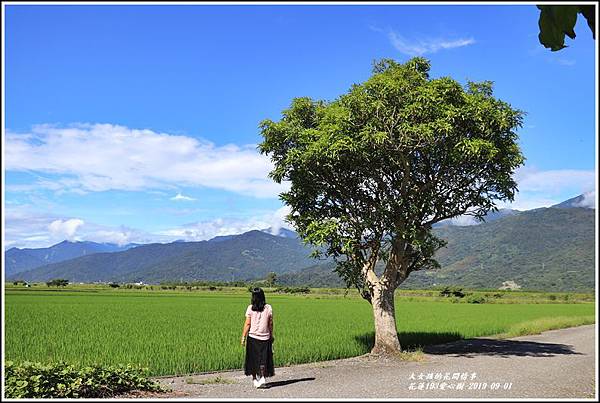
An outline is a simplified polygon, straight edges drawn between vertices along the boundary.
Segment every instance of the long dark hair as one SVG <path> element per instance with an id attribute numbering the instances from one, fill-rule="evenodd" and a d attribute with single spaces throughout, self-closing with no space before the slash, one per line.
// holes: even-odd
<path id="1" fill-rule="evenodd" d="M 252 310 L 255 311 L 262 312 L 266 303 L 265 295 L 263 290 L 259 287 L 256 287 L 251 290 L 252 294 L 251 298 Z"/>

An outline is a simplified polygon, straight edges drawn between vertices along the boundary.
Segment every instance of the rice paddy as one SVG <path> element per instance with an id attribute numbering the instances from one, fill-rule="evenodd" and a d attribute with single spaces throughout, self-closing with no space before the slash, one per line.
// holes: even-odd
<path id="1" fill-rule="evenodd" d="M 86 364 L 97 363 L 108 364 L 131 363 L 149 367 L 151 375 L 193 374 L 201 372 L 241 368 L 245 352 L 240 342 L 245 309 L 249 302 L 249 292 L 192 292 L 100 290 L 31 291 L 5 291 L 5 359 L 50 362 L 62 360 L 72 363 Z M 267 293 L 267 300 L 274 308 L 274 358 L 276 366 L 357 356 L 369 352 L 373 340 L 373 327 L 371 307 L 366 301 L 356 297 L 275 295 Z M 440 301 L 413 301 L 399 300 L 396 305 L 397 325 L 403 349 L 464 338 L 510 332 L 524 323 L 560 317 L 574 318 L 582 323 L 592 323 L 596 310 L 593 303 L 456 304 Z"/>

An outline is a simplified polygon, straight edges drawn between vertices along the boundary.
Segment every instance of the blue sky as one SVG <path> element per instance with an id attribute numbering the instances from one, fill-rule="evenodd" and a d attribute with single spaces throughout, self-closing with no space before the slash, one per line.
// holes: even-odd
<path id="1" fill-rule="evenodd" d="M 527 113 L 520 140 L 527 162 L 516 174 L 521 191 L 511 208 L 524 209 L 547 206 L 588 191 L 595 200 L 595 112 L 594 41 L 582 16 L 578 19 L 576 39 L 560 52 L 551 52 L 538 43 L 538 9 L 533 5 L 310 5 L 220 5 L 43 6 L 9 5 L 5 9 L 5 227 L 5 246 L 45 247 L 63 239 L 117 242 L 165 242 L 177 239 L 197 240 L 269 226 L 281 226 L 285 209 L 276 195 L 285 187 L 274 184 L 266 176 L 271 167 L 267 158 L 256 153 L 255 145 L 261 141 L 258 123 L 265 118 L 277 120 L 293 98 L 300 96 L 331 100 L 369 77 L 373 60 L 386 57 L 402 62 L 418 54 L 431 60 L 433 77 L 450 76 L 464 83 L 467 79 L 495 81 L 495 95 Z"/>

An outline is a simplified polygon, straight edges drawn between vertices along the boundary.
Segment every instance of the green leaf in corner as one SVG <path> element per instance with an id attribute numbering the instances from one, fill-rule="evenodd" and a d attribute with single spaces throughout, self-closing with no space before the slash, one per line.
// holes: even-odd
<path id="1" fill-rule="evenodd" d="M 540 31 L 538 37 L 541 44 L 553 51 L 557 51 L 566 47 L 564 40 L 565 35 L 569 36 L 573 40 L 576 36 L 574 30 L 579 10 L 579 6 L 571 6 L 563 5 L 559 6 L 539 5 L 537 6 L 541 11 L 538 23 Z"/>

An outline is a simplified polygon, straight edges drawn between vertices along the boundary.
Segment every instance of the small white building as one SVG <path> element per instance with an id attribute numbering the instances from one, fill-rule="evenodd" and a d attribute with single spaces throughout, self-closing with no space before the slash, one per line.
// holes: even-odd
<path id="1" fill-rule="evenodd" d="M 517 290 L 521 289 L 521 286 L 516 283 L 515 281 L 509 280 L 503 282 L 501 287 L 498 288 L 501 290 Z"/>

